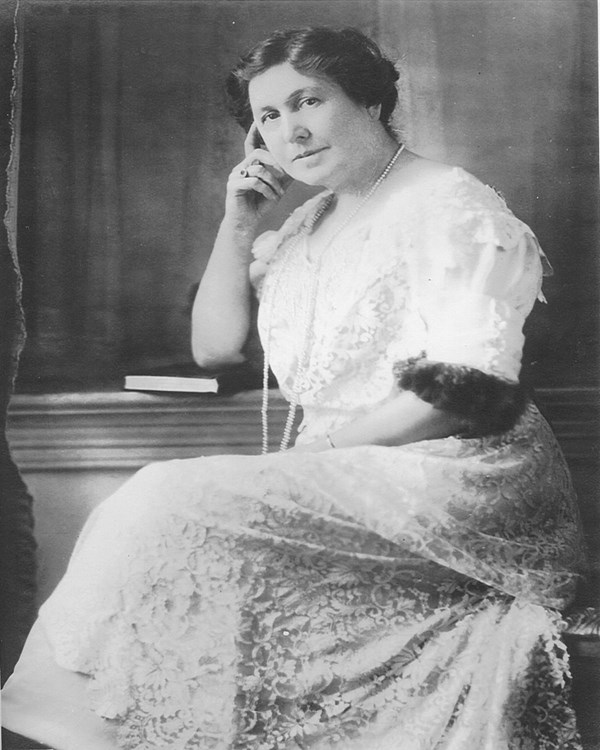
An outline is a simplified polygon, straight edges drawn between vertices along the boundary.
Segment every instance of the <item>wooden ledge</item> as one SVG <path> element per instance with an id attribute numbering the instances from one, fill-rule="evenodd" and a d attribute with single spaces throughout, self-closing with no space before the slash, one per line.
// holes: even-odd
<path id="1" fill-rule="evenodd" d="M 224 453 L 258 454 L 261 446 L 261 392 L 252 391 L 226 396 L 211 394 L 152 394 L 125 391 L 36 395 L 19 394 L 12 397 L 8 415 L 7 433 L 13 456 L 21 471 L 138 468 L 152 461 Z M 279 438 L 288 407 L 277 390 L 270 393 L 270 428 L 273 450 Z"/>
<path id="2" fill-rule="evenodd" d="M 260 450 L 261 430 L 260 417 L 261 393 L 257 390 L 226 396 L 211 394 L 153 394 L 128 391 L 108 392 L 14 395 L 10 403 L 7 433 L 15 461 L 22 471 L 138 468 L 151 461 L 225 453 L 258 454 Z M 596 462 L 598 456 L 600 399 L 599 390 L 591 387 L 538 389 L 535 398 L 551 423 L 569 460 L 576 463 Z M 272 390 L 270 396 L 270 420 L 271 450 L 276 449 L 283 427 L 288 406 L 277 390 Z"/>
<path id="3" fill-rule="evenodd" d="M 600 456 L 600 388 L 583 386 L 540 388 L 535 390 L 535 400 L 543 414 L 550 422 L 565 454 L 571 464 L 596 464 Z"/>

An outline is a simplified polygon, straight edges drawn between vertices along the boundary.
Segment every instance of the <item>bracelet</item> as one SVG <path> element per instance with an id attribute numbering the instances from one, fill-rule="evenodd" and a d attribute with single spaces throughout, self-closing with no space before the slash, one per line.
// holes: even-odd
<path id="1" fill-rule="evenodd" d="M 335 449 L 336 447 L 329 433 L 325 433 L 325 438 L 330 448 Z"/>

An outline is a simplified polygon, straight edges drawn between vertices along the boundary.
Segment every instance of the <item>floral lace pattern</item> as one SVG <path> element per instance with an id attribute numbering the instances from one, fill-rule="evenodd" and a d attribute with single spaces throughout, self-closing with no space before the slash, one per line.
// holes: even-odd
<path id="1" fill-rule="evenodd" d="M 570 478 L 552 432 L 532 403 L 510 431 L 490 438 L 430 440 L 399 447 L 366 446 L 320 453 L 284 453 L 253 457 L 225 456 L 166 462 L 145 467 L 94 512 L 77 545 L 68 572 L 40 615 L 60 666 L 90 675 L 89 700 L 95 711 L 118 725 L 120 747 L 127 750 L 380 750 L 540 750 L 581 748 L 568 698 L 569 664 L 560 639 L 560 610 L 571 601 L 582 563 L 580 533 Z M 324 262 L 314 327 L 310 389 L 304 395 L 305 425 L 301 441 L 349 420 L 395 394 L 391 363 L 434 344 L 436 322 L 419 296 L 425 285 L 418 276 L 478 289 L 470 298 L 477 318 L 481 300 L 496 300 L 491 322 L 479 321 L 487 333 L 476 347 L 476 366 L 496 368 L 518 360 L 520 340 L 502 306 L 523 318 L 539 291 L 542 264 L 536 243 L 494 192 L 455 170 L 373 224 L 342 237 Z M 275 369 L 286 392 L 302 337 L 309 261 L 301 246 L 278 276 L 281 289 L 271 288 L 281 249 L 322 198 L 317 198 L 280 232 L 262 239 L 256 250 L 266 275 L 262 295 L 276 294 L 275 317 L 260 324 L 271 329 Z M 443 230 L 416 226 L 422 201 L 435 198 L 445 211 L 433 212 Z M 410 255 L 419 235 L 420 265 Z M 497 295 L 502 274 L 509 292 Z"/>
<path id="2" fill-rule="evenodd" d="M 310 369 L 312 381 L 302 400 L 304 408 L 367 408 L 389 397 L 393 390 L 392 363 L 425 353 L 428 359 L 473 367 L 506 380 L 518 380 L 523 342 L 522 326 L 537 297 L 541 297 L 541 278 L 550 267 L 530 229 L 510 212 L 500 197 L 462 169 L 452 169 L 408 191 L 398 191 L 370 220 L 343 232 L 327 251 L 319 272 L 319 296 L 312 333 Z M 302 230 L 328 197 L 327 193 L 316 197 L 296 211 L 279 232 L 271 232 L 258 239 L 255 254 L 265 279 L 255 281 L 267 303 L 260 308 L 259 325 L 263 339 L 270 334 L 271 363 L 283 392 L 290 393 L 298 344 L 304 334 L 304 317 L 314 268 L 308 259 L 308 239 Z M 275 304 L 277 315 L 270 320 L 271 301 Z M 290 256 L 286 251 L 290 243 L 296 243 Z"/>
<path id="3" fill-rule="evenodd" d="M 140 472 L 95 512 L 74 554 L 68 575 L 40 613 L 61 666 L 91 674 L 90 699 L 98 713 L 119 722 L 121 747 L 133 750 L 153 748 L 276 750 L 291 748 L 391 750 L 401 735 L 405 748 L 529 748 L 532 735 L 540 748 L 579 748 L 574 721 L 564 690 L 569 670 L 559 637 L 561 621 L 548 607 L 561 607 L 572 598 L 580 558 L 577 516 L 569 501 L 571 483 L 549 429 L 532 405 L 512 432 L 495 438 L 462 440 L 452 438 L 397 448 L 364 447 L 323 454 L 276 454 L 263 457 L 226 456 L 153 464 Z M 540 701 L 551 708 L 538 719 Z"/>

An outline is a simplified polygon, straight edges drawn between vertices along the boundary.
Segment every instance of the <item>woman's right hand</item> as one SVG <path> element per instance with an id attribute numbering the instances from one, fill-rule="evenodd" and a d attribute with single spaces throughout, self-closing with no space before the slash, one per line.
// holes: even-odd
<path id="1" fill-rule="evenodd" d="M 245 158 L 233 168 L 228 179 L 225 212 L 225 216 L 237 226 L 253 229 L 266 212 L 280 200 L 292 180 L 278 164 L 272 155 L 261 142 L 257 126 L 253 122 L 244 142 Z"/>

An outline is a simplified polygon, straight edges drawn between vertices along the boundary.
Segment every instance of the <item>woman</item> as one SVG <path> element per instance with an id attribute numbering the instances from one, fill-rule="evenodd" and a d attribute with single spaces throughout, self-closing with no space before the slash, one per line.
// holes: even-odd
<path id="1" fill-rule="evenodd" d="M 62 750 L 110 748 L 342 748 L 346 750 L 580 748 L 568 695 L 568 662 L 560 637 L 560 610 L 571 602 L 581 563 L 581 541 L 570 479 L 554 436 L 518 384 L 524 321 L 540 292 L 544 258 L 530 229 L 512 215 L 499 195 L 462 170 L 421 159 L 397 142 L 388 123 L 396 102 L 396 71 L 373 43 L 354 30 L 302 29 L 276 33 L 242 59 L 227 82 L 235 117 L 248 129 L 245 158 L 230 173 L 224 218 L 194 308 L 193 351 L 204 367 L 242 361 L 250 325 L 251 281 L 260 296 L 259 327 L 265 353 L 265 385 L 271 365 L 291 406 L 279 453 L 254 457 L 227 456 L 168 462 L 144 468 L 95 511 L 77 545 L 67 575 L 44 607 L 4 698 L 6 726 Z M 260 218 L 282 197 L 291 179 L 327 188 L 292 214 L 279 231 L 256 236 Z M 304 417 L 295 446 L 289 446 L 297 405 Z"/>

